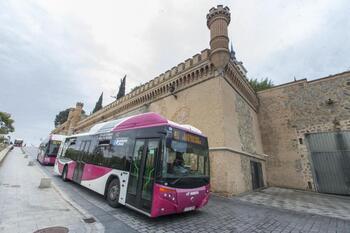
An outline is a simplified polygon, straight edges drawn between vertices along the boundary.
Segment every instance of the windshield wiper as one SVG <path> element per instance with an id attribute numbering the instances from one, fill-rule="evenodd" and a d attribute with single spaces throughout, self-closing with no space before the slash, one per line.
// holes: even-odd
<path id="1" fill-rule="evenodd" d="M 184 177 L 180 177 L 178 178 L 172 182 L 170 183 L 173 185 L 174 185 Z"/>

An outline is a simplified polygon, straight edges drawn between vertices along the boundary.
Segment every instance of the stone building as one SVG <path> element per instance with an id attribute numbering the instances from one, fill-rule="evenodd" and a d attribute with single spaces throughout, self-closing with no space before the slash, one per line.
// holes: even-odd
<path id="1" fill-rule="evenodd" d="M 81 119 L 82 104 L 79 103 L 66 122 L 54 129 L 53 133 L 71 134 L 87 131 L 96 123 L 130 115 L 151 111 L 159 113 L 175 122 L 190 124 L 200 129 L 208 137 L 210 150 L 211 176 L 212 190 L 225 195 L 233 195 L 253 190 L 267 185 L 316 190 L 315 179 L 308 150 L 304 142 L 307 133 L 345 129 L 350 126 L 348 104 L 349 98 L 345 104 L 342 98 L 348 98 L 346 92 L 350 87 L 349 72 L 310 82 L 303 80 L 279 86 L 257 93 L 252 88 L 246 78 L 246 70 L 241 62 L 237 60 L 233 50 L 229 51 L 229 41 L 227 30 L 230 20 L 229 8 L 219 5 L 215 8 L 211 8 L 207 16 L 207 25 L 210 31 L 210 48 L 202 51 L 134 90 L 122 98 L 113 102 L 85 119 Z"/>
<path id="2" fill-rule="evenodd" d="M 267 159 L 267 180 L 269 185 L 325 192 L 329 193 L 350 194 L 350 136 L 349 132 L 350 128 L 350 71 L 311 81 L 307 81 L 306 79 L 284 84 L 258 93 L 259 103 L 259 119 L 264 152 L 269 155 Z M 343 140 L 342 145 L 338 145 Z"/>
<path id="3" fill-rule="evenodd" d="M 70 107 L 69 112 L 66 122 L 65 122 L 61 124 L 55 129 L 54 128 L 53 132 L 58 132 L 61 134 L 66 135 L 70 135 L 74 133 L 75 132 L 75 128 L 80 121 L 84 118 L 82 113 L 83 107 L 83 103 L 79 102 L 77 102 L 75 108 L 71 108 Z"/>

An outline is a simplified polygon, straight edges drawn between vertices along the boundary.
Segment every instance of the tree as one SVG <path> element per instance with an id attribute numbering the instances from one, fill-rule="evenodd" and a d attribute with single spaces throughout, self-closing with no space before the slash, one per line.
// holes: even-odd
<path id="1" fill-rule="evenodd" d="M 126 78 L 126 74 L 122 80 L 121 78 L 121 83 L 119 87 L 119 89 L 116 97 L 115 95 L 114 98 L 118 99 L 117 100 L 123 97 L 124 95 L 125 97 L 125 92 Z"/>
<path id="2" fill-rule="evenodd" d="M 71 108 L 67 108 L 66 110 L 61 111 L 56 115 L 54 123 L 55 123 L 55 127 L 56 127 L 61 124 L 65 122 L 68 118 L 69 113 L 70 109 Z"/>
<path id="3" fill-rule="evenodd" d="M 61 124 L 67 121 L 70 110 L 70 108 L 68 108 L 66 109 L 62 111 L 61 111 L 56 115 L 55 120 L 54 122 L 55 126 L 56 127 Z M 82 110 L 81 114 L 85 114 L 85 112 L 86 111 Z"/>
<path id="4" fill-rule="evenodd" d="M 256 92 L 268 89 L 274 86 L 274 85 L 272 81 L 273 80 L 271 80 L 266 77 L 267 78 L 259 80 L 257 79 L 248 79 L 248 80 L 252 87 Z"/>
<path id="5" fill-rule="evenodd" d="M 98 100 L 95 105 L 94 109 L 93 109 L 92 113 L 94 113 L 101 109 L 102 109 L 103 94 L 103 92 L 102 92 Z"/>
<path id="6" fill-rule="evenodd" d="M 8 134 L 10 132 L 14 132 L 15 129 L 13 125 L 14 121 L 15 120 L 11 119 L 11 115 L 9 113 L 3 112 L 0 111 L 0 134 Z"/>

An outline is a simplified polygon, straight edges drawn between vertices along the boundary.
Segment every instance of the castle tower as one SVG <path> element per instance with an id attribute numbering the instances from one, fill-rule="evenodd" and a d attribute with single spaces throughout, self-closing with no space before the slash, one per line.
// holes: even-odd
<path id="1" fill-rule="evenodd" d="M 230 54 L 228 45 L 229 41 L 228 35 L 228 31 L 227 29 L 230 22 L 230 15 L 229 8 L 219 4 L 216 8 L 214 7 L 210 9 L 207 15 L 207 25 L 210 31 L 210 50 L 211 48 L 210 56 L 210 60 L 214 65 L 219 72 L 220 72 L 225 68 L 228 63 L 230 58 Z"/>
<path id="2" fill-rule="evenodd" d="M 81 115 L 83 107 L 83 103 L 79 102 L 77 102 L 76 105 L 76 107 L 71 109 L 69 113 L 67 121 L 68 123 L 68 135 L 71 135 L 73 132 L 74 128 L 76 125 L 81 119 Z"/>

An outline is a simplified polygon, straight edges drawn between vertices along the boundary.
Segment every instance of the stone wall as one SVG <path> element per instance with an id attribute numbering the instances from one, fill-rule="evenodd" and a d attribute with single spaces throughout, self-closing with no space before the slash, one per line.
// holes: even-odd
<path id="1" fill-rule="evenodd" d="M 286 84 L 264 91 L 257 93 L 260 101 L 259 120 L 264 148 L 264 152 L 269 155 L 267 162 L 268 175 L 267 179 L 269 186 L 276 186 L 315 190 L 314 181 L 311 169 L 311 162 L 309 158 L 309 153 L 304 139 L 305 133 L 326 132 L 350 129 L 350 72 L 345 72 L 336 75 L 312 81 L 302 80 Z"/>
<path id="2" fill-rule="evenodd" d="M 253 119 L 252 115 L 251 110 L 249 107 L 242 98 L 237 94 L 236 93 L 235 109 L 236 109 L 238 125 L 238 131 L 241 143 L 241 150 L 244 151 L 251 153 L 257 153 L 256 148 L 256 141 L 255 136 L 253 130 L 254 130 L 253 123 Z"/>
<path id="3" fill-rule="evenodd" d="M 224 142 L 221 146 L 224 148 L 211 148 L 211 150 L 216 152 L 220 151 L 226 155 L 220 166 L 226 170 L 224 171 L 229 171 L 229 175 L 220 173 L 224 172 L 219 169 L 220 174 L 215 174 L 220 180 L 223 176 L 222 175 L 228 176 L 227 179 L 227 195 L 238 194 L 238 193 L 247 192 L 252 190 L 252 181 L 250 164 L 250 160 L 262 162 L 263 174 L 264 177 L 266 172 L 264 163 L 266 158 L 264 154 L 260 133 L 258 118 L 256 105 L 251 104 L 254 101 L 250 101 L 245 98 L 240 89 L 237 89 L 237 84 L 231 78 L 233 74 L 229 71 L 224 78 L 222 76 L 220 80 L 223 115 L 223 125 Z M 230 161 L 235 161 L 231 163 Z"/>

